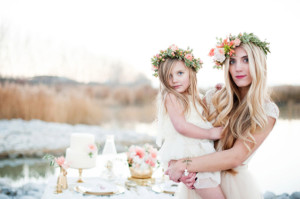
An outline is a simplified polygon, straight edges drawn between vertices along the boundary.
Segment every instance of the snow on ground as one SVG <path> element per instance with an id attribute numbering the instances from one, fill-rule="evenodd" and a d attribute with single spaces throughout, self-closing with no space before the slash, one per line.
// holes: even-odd
<path id="1" fill-rule="evenodd" d="M 133 130 L 111 130 L 105 129 L 99 126 L 85 125 L 80 124 L 76 125 L 72 125 L 60 123 L 46 122 L 38 120 L 25 121 L 20 119 L 14 119 L 12 120 L 0 120 L 0 157 L 7 157 L 11 158 L 21 156 L 29 157 L 32 156 L 36 156 L 41 157 L 46 153 L 63 154 L 70 143 L 70 135 L 73 133 L 90 133 L 95 135 L 96 143 L 100 143 L 100 150 L 103 149 L 104 143 L 107 135 L 112 134 L 115 138 L 116 147 L 118 152 L 122 152 L 126 150 L 126 148 L 133 144 L 142 145 L 140 144 L 149 143 L 154 145 L 155 141 L 155 137 L 138 133 Z"/>

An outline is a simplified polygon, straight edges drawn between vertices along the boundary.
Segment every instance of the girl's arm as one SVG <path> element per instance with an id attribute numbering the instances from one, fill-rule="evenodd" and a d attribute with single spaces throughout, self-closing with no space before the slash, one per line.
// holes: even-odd
<path id="1" fill-rule="evenodd" d="M 256 141 L 256 146 L 251 143 L 247 142 L 248 145 L 251 149 L 251 153 L 246 147 L 243 140 L 239 139 L 235 142 L 234 146 L 230 149 L 206 155 L 193 158 L 190 158 L 191 161 L 187 165 L 184 161 L 184 159 L 172 162 L 169 167 L 167 173 L 170 177 L 171 180 L 178 181 L 186 168 L 190 172 L 211 172 L 232 169 L 243 164 L 244 161 L 260 146 L 271 131 L 274 125 L 276 120 L 272 117 L 268 117 L 268 123 L 264 129 L 257 130 L 253 135 L 253 136 Z"/>
<path id="2" fill-rule="evenodd" d="M 207 129 L 201 128 L 186 121 L 183 111 L 183 109 L 182 105 L 178 102 L 177 97 L 170 93 L 166 96 L 166 106 L 168 114 L 174 127 L 176 131 L 185 136 L 192 138 L 204 139 L 208 139 L 215 140 L 220 139 L 222 130 L 222 127 Z"/>

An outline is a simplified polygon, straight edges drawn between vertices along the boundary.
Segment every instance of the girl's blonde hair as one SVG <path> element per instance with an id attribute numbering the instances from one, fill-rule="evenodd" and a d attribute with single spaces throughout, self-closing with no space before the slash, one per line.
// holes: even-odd
<path id="1" fill-rule="evenodd" d="M 190 103 L 188 97 L 188 96 L 178 92 L 172 88 L 169 84 L 170 74 L 173 68 L 177 62 L 181 61 L 177 59 L 171 59 L 169 58 L 160 64 L 158 68 L 158 75 L 161 83 L 160 85 L 160 89 L 161 99 L 164 105 L 165 112 L 167 110 L 166 108 L 165 99 L 168 93 L 171 93 L 176 96 L 178 100 L 182 105 L 184 109 L 184 113 L 186 113 L 189 111 Z M 208 111 L 207 107 L 200 98 L 199 95 L 197 88 L 197 82 L 196 71 L 189 67 L 185 67 L 189 70 L 189 75 L 190 85 L 187 91 L 188 95 L 191 95 L 193 105 L 198 113 L 202 119 L 206 120 L 206 116 L 208 116 Z M 200 102 L 199 103 L 203 108 L 203 113 L 200 113 L 196 105 L 196 102 Z"/>
<path id="2" fill-rule="evenodd" d="M 224 71 L 225 79 L 225 86 L 213 96 L 212 101 L 215 108 L 216 106 L 216 111 L 210 114 L 208 118 L 209 121 L 214 121 L 214 126 L 224 126 L 224 137 L 218 141 L 217 146 L 218 150 L 224 150 L 232 148 L 235 142 L 238 138 L 244 140 L 244 143 L 250 152 L 256 142 L 252 134 L 259 128 L 264 128 L 267 123 L 267 116 L 263 108 L 266 101 L 270 100 L 266 85 L 267 72 L 266 59 L 266 55 L 260 48 L 250 42 L 249 44 L 241 44 L 240 47 L 244 49 L 248 55 L 250 76 L 252 77 L 252 82 L 246 95 L 242 100 L 241 95 L 237 86 L 234 82 L 229 71 L 229 67 L 230 57 L 225 62 L 225 67 Z"/>

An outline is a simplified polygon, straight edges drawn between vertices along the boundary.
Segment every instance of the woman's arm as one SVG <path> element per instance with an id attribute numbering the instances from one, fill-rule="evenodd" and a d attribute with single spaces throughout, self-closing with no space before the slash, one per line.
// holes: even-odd
<path id="1" fill-rule="evenodd" d="M 268 122 L 265 128 L 257 131 L 253 135 L 256 141 L 256 145 L 250 144 L 252 143 L 247 143 L 251 150 L 250 154 L 249 151 L 245 145 L 243 140 L 239 139 L 235 142 L 234 146 L 230 149 L 202 156 L 191 158 L 189 159 L 191 160 L 188 165 L 183 161 L 186 159 L 179 160 L 170 165 L 166 173 L 169 175 L 171 180 L 178 181 L 186 168 L 190 172 L 209 172 L 225 170 L 232 169 L 240 165 L 260 146 L 271 131 L 275 123 L 275 119 L 271 117 L 268 117 Z"/>
<path id="2" fill-rule="evenodd" d="M 193 138 L 204 139 L 208 139 L 215 140 L 220 139 L 221 135 L 222 129 L 221 127 L 208 129 L 201 128 L 186 121 L 184 114 L 182 105 L 178 102 L 177 97 L 170 93 L 166 96 L 166 106 L 168 114 L 174 127 L 176 131 L 185 136 Z"/>

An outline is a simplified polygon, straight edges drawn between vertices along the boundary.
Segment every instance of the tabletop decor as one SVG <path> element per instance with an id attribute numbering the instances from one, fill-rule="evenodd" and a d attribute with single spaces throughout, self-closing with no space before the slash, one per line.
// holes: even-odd
<path id="1" fill-rule="evenodd" d="M 157 158 L 157 149 L 153 147 L 153 146 L 149 144 L 145 144 L 143 147 L 132 145 L 129 149 L 127 153 L 127 159 L 128 165 L 130 170 L 131 178 L 138 179 L 150 179 L 152 175 L 153 171 L 153 168 L 158 165 Z"/>
<path id="2" fill-rule="evenodd" d="M 91 195 L 106 196 L 124 193 L 125 189 L 124 187 L 115 184 L 115 183 L 102 179 L 98 179 L 97 181 L 93 181 L 79 185 L 77 185 L 74 187 L 74 191 L 85 195 Z"/>
<path id="3" fill-rule="evenodd" d="M 69 165 L 65 160 L 64 156 L 58 157 L 52 156 L 54 155 L 47 154 L 42 158 L 45 159 L 50 160 L 50 166 L 59 167 L 60 167 L 60 173 L 57 180 L 56 191 L 56 193 L 62 193 L 63 188 L 65 191 L 68 187 L 67 178 L 67 170 L 69 167 Z"/>
<path id="4" fill-rule="evenodd" d="M 83 169 L 87 169 L 94 168 L 96 165 L 96 161 L 98 154 L 98 148 L 96 145 L 95 141 L 95 137 L 93 134 L 85 133 L 72 133 L 70 137 L 70 145 L 71 146 L 66 149 L 66 160 L 68 161 L 70 168 L 77 169 L 78 169 L 79 173 L 79 178 L 77 182 L 80 183 L 83 183 L 82 176 Z"/>
<path id="5" fill-rule="evenodd" d="M 161 193 L 165 193 L 169 194 L 174 195 L 177 189 L 179 184 L 169 180 L 170 181 L 167 181 L 163 183 L 154 185 L 153 187 L 152 185 L 152 189 L 154 192 Z"/>

